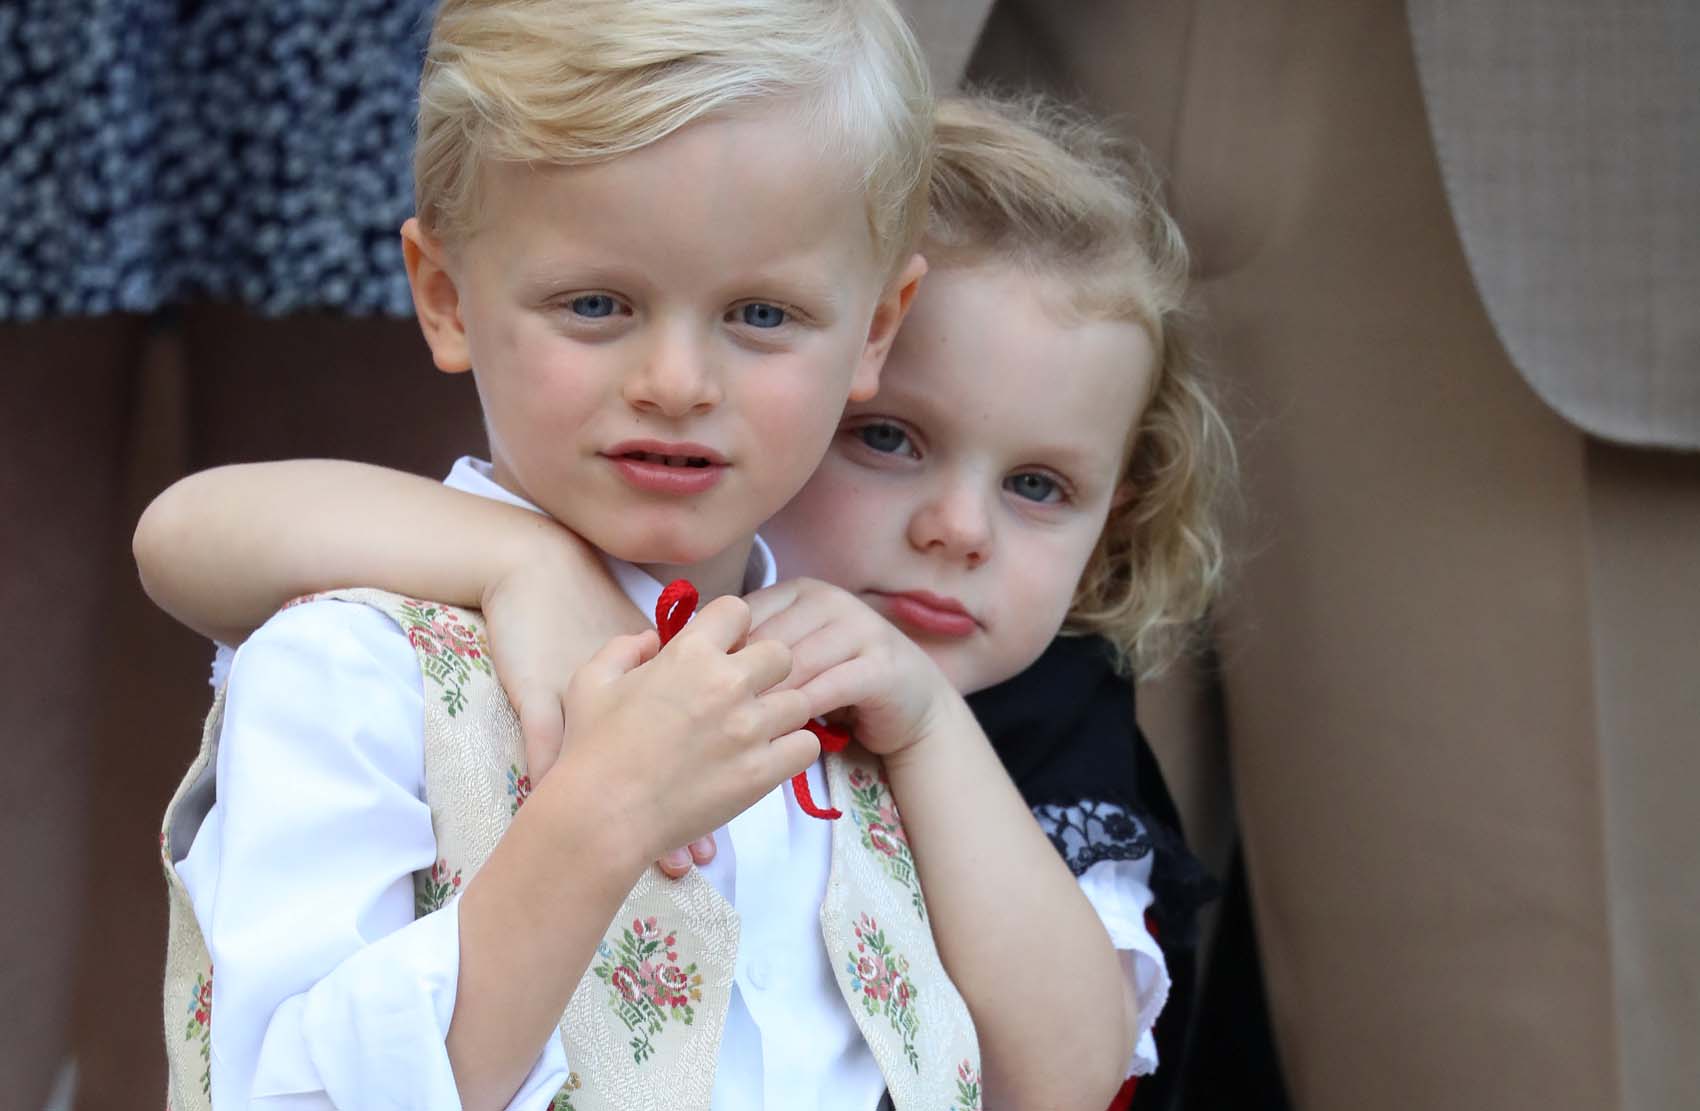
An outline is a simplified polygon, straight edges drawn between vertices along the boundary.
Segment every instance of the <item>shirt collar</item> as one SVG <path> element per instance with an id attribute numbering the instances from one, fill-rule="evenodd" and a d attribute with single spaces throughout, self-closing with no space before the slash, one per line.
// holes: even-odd
<path id="1" fill-rule="evenodd" d="M 487 461 L 464 455 L 455 462 L 444 484 L 449 487 L 542 514 L 539 507 L 502 486 L 492 476 L 492 465 Z M 655 607 L 664 585 L 637 566 L 602 552 L 598 552 L 623 591 L 638 609 L 653 621 Z M 777 580 L 777 567 L 771 550 L 759 534 L 754 537 L 743 581 L 743 594 L 773 585 Z"/>

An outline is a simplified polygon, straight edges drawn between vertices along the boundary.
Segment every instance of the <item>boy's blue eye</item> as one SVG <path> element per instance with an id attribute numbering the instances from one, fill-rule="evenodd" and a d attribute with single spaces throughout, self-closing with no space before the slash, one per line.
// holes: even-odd
<path id="1" fill-rule="evenodd" d="M 587 294 L 573 298 L 568 306 L 575 315 L 591 319 L 605 318 L 614 315 L 619 307 L 613 296 L 605 294 Z"/>
<path id="2" fill-rule="evenodd" d="M 1048 502 L 1060 497 L 1062 491 L 1057 481 L 1042 474 L 1025 472 L 1008 477 L 1004 483 L 1005 488 L 1019 497 L 1036 502 Z"/>
<path id="3" fill-rule="evenodd" d="M 857 428 L 854 433 L 868 448 L 877 452 L 890 454 L 902 451 L 909 443 L 909 435 L 897 425 L 886 423 L 871 423 Z"/>
<path id="4" fill-rule="evenodd" d="M 786 322 L 788 315 L 785 309 L 771 303 L 753 302 L 742 306 L 738 311 L 740 322 L 752 327 L 764 329 L 777 328 Z"/>

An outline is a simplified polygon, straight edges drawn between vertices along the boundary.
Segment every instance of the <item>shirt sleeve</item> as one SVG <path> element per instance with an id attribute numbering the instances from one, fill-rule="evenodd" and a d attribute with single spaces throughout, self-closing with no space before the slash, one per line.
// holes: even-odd
<path id="1" fill-rule="evenodd" d="M 1125 977 L 1137 1003 L 1138 1041 L 1127 1069 L 1126 1076 L 1146 1075 L 1156 1070 L 1158 1062 L 1153 1028 L 1170 991 L 1170 978 L 1162 952 L 1147 927 L 1144 917 L 1153 900 L 1149 883 L 1153 858 L 1149 852 L 1134 860 L 1104 860 L 1090 866 L 1078 879 L 1081 889 L 1098 914 L 1117 951 Z"/>
<path id="2" fill-rule="evenodd" d="M 210 1066 L 214 1106 L 263 1108 L 394 1107 L 455 1110 L 460 1106 L 444 1040 L 454 1008 L 459 958 L 458 901 L 415 921 L 412 873 L 435 863 L 436 847 L 423 790 L 423 681 L 412 648 L 386 616 L 366 606 L 323 600 L 281 612 L 242 646 L 232 663 L 217 763 L 217 800 L 179 867 L 213 959 L 215 984 Z M 558 1037 L 550 1037 L 510 1107 L 541 1110 L 566 1080 L 566 1062 Z"/>

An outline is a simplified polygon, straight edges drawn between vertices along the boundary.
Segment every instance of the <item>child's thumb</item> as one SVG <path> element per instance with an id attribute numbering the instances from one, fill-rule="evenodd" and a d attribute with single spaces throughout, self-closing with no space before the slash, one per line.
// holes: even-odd
<path id="1" fill-rule="evenodd" d="M 612 639 L 579 668 L 578 674 L 597 682 L 607 682 L 618 678 L 653 658 L 659 650 L 659 637 L 655 630 L 649 629 L 640 633 L 619 636 Z"/>

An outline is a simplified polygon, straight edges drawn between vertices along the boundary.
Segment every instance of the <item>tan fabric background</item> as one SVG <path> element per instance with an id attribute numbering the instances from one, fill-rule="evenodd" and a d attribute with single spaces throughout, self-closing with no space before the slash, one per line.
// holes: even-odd
<path id="1" fill-rule="evenodd" d="M 1432 132 L 1452 208 L 1482 300 L 1512 360 L 1542 398 L 1589 433 L 1620 442 L 1700 449 L 1700 64 L 1700 5 L 1682 0 L 1628 4 L 1565 0 L 1411 0 L 1409 14 Z"/>
<path id="2" fill-rule="evenodd" d="M 1482 93 L 1439 88 L 1475 64 L 1425 65 L 1426 105 L 1405 7 L 1392 0 L 1000 1 L 970 67 L 973 77 L 1044 84 L 1113 114 L 1169 168 L 1173 201 L 1193 245 L 1218 368 L 1234 396 L 1251 514 L 1238 540 L 1244 562 L 1222 623 L 1220 683 L 1231 769 L 1213 765 L 1213 742 L 1173 730 L 1211 726 L 1208 692 L 1181 682 L 1142 691 L 1142 705 L 1195 827 L 1216 836 L 1209 812 L 1232 793 L 1246 847 L 1277 1037 L 1295 1103 L 1302 1110 L 1560 1107 L 1654 1110 L 1700 1105 L 1700 826 L 1683 805 L 1700 790 L 1700 457 L 1606 447 L 1548 408 L 1568 374 L 1589 406 L 1565 415 L 1633 442 L 1673 442 L 1671 419 L 1695 369 L 1678 267 L 1671 242 L 1637 254 L 1627 236 L 1665 234 L 1680 245 L 1693 228 L 1673 229 L 1672 156 L 1622 128 L 1696 117 L 1625 82 L 1621 57 L 1585 45 L 1604 17 L 1535 19 L 1527 66 L 1565 65 L 1563 75 L 1522 70 L 1525 86 L 1589 92 L 1499 104 L 1489 118 L 1526 177 L 1548 164 L 1541 129 L 1572 124 L 1516 116 L 1580 103 L 1596 138 L 1582 169 L 1610 163 L 1610 171 L 1528 199 L 1541 206 L 1462 240 L 1428 123 L 1442 97 L 1468 118 Z M 1554 212 L 1608 186 L 1666 206 L 1552 236 Z M 1513 326 L 1478 289 L 1483 255 L 1522 283 L 1501 301 L 1525 313 Z M 1604 230 L 1615 239 L 1615 279 L 1551 277 L 1600 245 Z M 1544 326 L 1567 298 L 1591 302 L 1558 339 L 1518 345 L 1501 336 Z"/>

